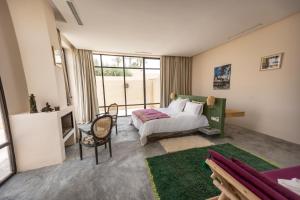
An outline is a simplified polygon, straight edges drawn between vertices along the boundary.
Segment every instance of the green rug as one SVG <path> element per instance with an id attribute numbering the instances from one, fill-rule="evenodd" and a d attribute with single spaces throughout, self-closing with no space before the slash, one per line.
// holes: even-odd
<path id="1" fill-rule="evenodd" d="M 232 157 L 236 158 L 250 165 L 259 171 L 271 170 L 277 168 L 277 167 L 256 156 L 238 148 L 230 144 L 222 144 L 200 148 L 196 148 L 158 156 L 147 159 L 151 178 L 153 181 L 152 185 L 157 199 L 164 200 L 201 200 L 216 196 L 221 192 L 213 185 L 210 177 L 211 173 L 210 169 L 205 165 L 205 161 L 208 156 L 207 150 L 210 149 L 214 150 L 229 158 Z"/>

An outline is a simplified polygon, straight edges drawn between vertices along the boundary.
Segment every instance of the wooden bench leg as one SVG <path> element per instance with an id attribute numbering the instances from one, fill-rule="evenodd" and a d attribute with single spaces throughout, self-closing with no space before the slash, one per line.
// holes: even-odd
<path id="1" fill-rule="evenodd" d="M 206 200 L 218 200 L 219 196 L 214 196 L 216 197 L 212 197 Z"/>
<path id="2" fill-rule="evenodd" d="M 227 196 L 222 192 L 218 199 L 219 200 L 229 200 L 231 199 L 227 198 Z"/>

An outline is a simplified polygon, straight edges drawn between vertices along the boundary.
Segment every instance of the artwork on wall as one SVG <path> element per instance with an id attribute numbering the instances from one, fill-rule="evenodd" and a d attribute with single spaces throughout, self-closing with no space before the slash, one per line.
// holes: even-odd
<path id="1" fill-rule="evenodd" d="M 260 70 L 264 71 L 265 70 L 277 69 L 281 68 L 282 59 L 283 53 L 280 53 L 276 54 L 264 57 L 261 59 L 261 63 Z"/>
<path id="2" fill-rule="evenodd" d="M 57 50 L 53 48 L 55 47 L 52 46 L 52 50 L 54 62 L 55 65 L 61 67 L 62 61 L 62 54 L 61 50 Z"/>
<path id="3" fill-rule="evenodd" d="M 217 67 L 214 68 L 214 77 L 213 88 L 216 89 L 228 89 L 230 88 L 230 84 L 231 68 L 231 64 L 226 64 L 228 65 L 225 65 Z"/>

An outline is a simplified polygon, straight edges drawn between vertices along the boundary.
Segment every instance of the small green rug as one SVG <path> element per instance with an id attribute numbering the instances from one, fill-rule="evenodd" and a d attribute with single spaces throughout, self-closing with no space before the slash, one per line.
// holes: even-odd
<path id="1" fill-rule="evenodd" d="M 216 196 L 221 192 L 213 185 L 210 177 L 211 173 L 210 169 L 206 166 L 205 161 L 208 156 L 207 150 L 210 149 L 214 150 L 229 158 L 234 157 L 250 165 L 259 171 L 271 170 L 277 168 L 277 167 L 258 157 L 234 146 L 230 144 L 222 144 L 200 148 L 196 148 L 172 153 L 150 158 L 147 158 L 151 179 L 153 181 L 152 185 L 157 199 L 164 200 L 201 200 Z"/>

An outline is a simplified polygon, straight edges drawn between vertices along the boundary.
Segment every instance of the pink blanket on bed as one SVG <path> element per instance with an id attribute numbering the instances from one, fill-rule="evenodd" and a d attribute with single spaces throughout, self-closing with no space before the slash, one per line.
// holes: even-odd
<path id="1" fill-rule="evenodd" d="M 161 112 L 154 109 L 143 109 L 139 110 L 133 111 L 133 114 L 138 118 L 144 123 L 151 120 L 166 118 L 170 118 L 170 116 L 166 114 Z"/>

